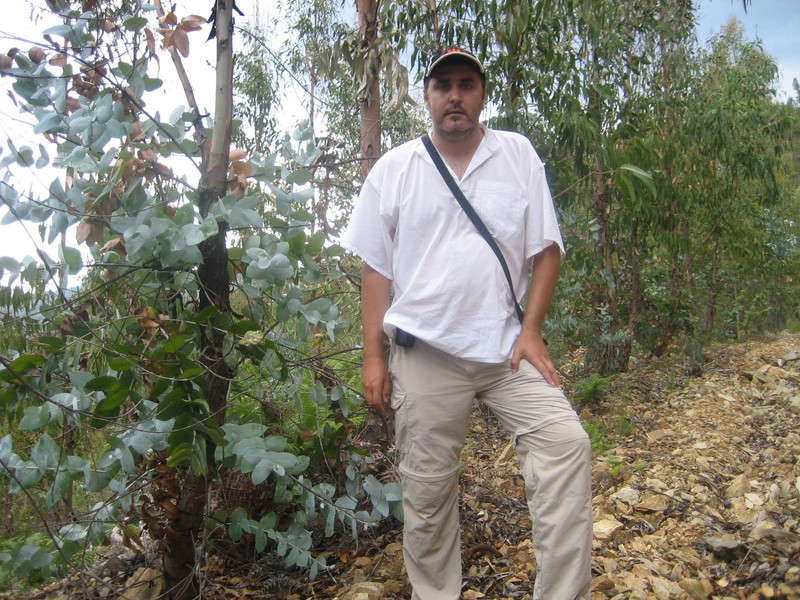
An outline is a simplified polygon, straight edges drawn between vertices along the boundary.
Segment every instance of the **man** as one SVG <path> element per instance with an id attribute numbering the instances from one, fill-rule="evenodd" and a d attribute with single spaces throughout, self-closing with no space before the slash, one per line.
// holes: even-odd
<path id="1" fill-rule="evenodd" d="M 415 600 L 459 600 L 461 585 L 460 530 L 458 518 L 458 469 L 474 398 L 483 400 L 513 437 L 524 475 L 538 568 L 534 592 L 535 600 L 569 600 L 589 598 L 591 532 L 590 445 L 575 413 L 561 391 L 559 379 L 540 331 L 555 288 L 563 247 L 542 163 L 527 139 L 518 134 L 491 130 L 478 122 L 487 97 L 484 68 L 478 57 L 458 47 L 434 55 L 424 76 L 424 101 L 432 121 L 431 139 L 461 188 L 496 240 L 512 274 L 514 290 L 526 289 L 529 270 L 531 277 L 523 323 L 516 317 L 512 295 L 498 259 L 454 198 L 421 141 L 416 139 L 386 153 L 376 164 L 365 182 L 342 245 L 362 257 L 362 319 L 364 340 L 363 387 L 367 403 L 382 414 L 388 404 L 395 412 L 396 436 L 404 494 L 404 557 Z M 383 347 L 387 338 L 392 339 L 388 362 Z"/>

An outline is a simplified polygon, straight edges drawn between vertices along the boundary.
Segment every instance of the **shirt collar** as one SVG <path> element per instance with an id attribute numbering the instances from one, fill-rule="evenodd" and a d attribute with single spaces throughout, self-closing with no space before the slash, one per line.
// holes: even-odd
<path id="1" fill-rule="evenodd" d="M 484 131 L 484 136 L 475 152 L 467 169 L 461 180 L 466 179 L 471 173 L 492 156 L 499 147 L 499 142 L 494 131 L 482 123 L 477 124 Z M 421 155 L 423 159 L 433 165 L 433 162 L 420 138 L 418 138 L 416 152 Z M 432 129 L 428 129 L 428 135 L 432 136 Z M 452 170 L 448 165 L 448 169 Z"/>

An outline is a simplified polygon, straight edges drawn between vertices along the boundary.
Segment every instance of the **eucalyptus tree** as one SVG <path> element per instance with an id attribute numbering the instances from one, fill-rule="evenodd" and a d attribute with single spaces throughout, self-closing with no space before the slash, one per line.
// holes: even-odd
<path id="1" fill-rule="evenodd" d="M 85 250 L 59 243 L 56 259 L 43 247 L 35 259 L 0 258 L 1 276 L 56 293 L 41 296 L 33 313 L 19 316 L 27 330 L 17 349 L 4 347 L 0 359 L 0 402 L 13 431 L 0 439 L 0 470 L 12 493 L 26 495 L 51 543 L 31 538 L 0 558 L 4 567 L 46 570 L 61 565 L 74 566 L 80 546 L 99 543 L 115 523 L 133 546 L 150 537 L 162 551 L 169 595 L 178 599 L 203 595 L 199 567 L 210 530 L 222 528 L 232 540 L 250 539 L 255 551 L 276 551 L 288 566 L 324 569 L 324 559 L 312 556 L 311 527 L 333 534 L 337 521 L 352 528 L 387 517 L 397 508 L 398 487 L 367 477 L 366 459 L 342 456 L 348 466 L 345 489 L 309 477 L 310 452 L 302 446 L 307 433 L 321 444 L 332 429 L 341 432 L 358 396 L 347 385 L 304 368 L 303 343 L 322 338 L 334 339 L 350 327 L 334 303 L 318 291 L 319 281 L 339 276 L 340 249 L 311 230 L 312 167 L 319 154 L 308 126 L 282 138 L 275 152 L 232 152 L 234 32 L 231 1 L 217 0 L 213 15 L 216 49 L 213 112 L 207 115 L 182 64 L 196 45 L 195 32 L 207 28 L 203 17 L 176 14 L 137 0 L 102 4 L 97 13 L 69 0 L 51 0 L 46 5 L 60 23 L 41 32 L 42 43 L 27 52 L 16 51 L 0 57 L 0 65 L 22 111 L 31 117 L 30 139 L 7 141 L 0 167 L 45 168 L 38 176 L 52 178 L 43 193 L 23 192 L 25 183 L 7 174 L 0 189 L 10 220 L 39 223 L 45 241 L 54 242 L 69 228 Z M 232 385 L 253 380 L 284 381 L 297 403 L 338 412 L 337 419 L 289 439 L 258 423 L 228 421 Z M 242 507 L 212 514 L 209 500 L 224 468 L 238 469 L 258 485 L 274 477 L 274 497 L 258 514 Z M 157 105 L 153 94 L 164 82 L 153 75 L 165 53 L 169 56 L 187 103 L 166 108 Z M 73 483 L 88 500 L 65 522 L 51 522 L 49 510 L 59 506 Z M 84 454 L 63 442 L 68 427 L 94 441 Z M 78 292 L 59 288 L 60 273 L 82 276 Z M 372 512 L 360 510 L 363 499 L 371 499 Z M 275 506 L 288 518 L 278 523 Z"/>
<path id="2" fill-rule="evenodd" d="M 782 209 L 796 204 L 796 198 L 784 177 L 790 167 L 786 162 L 791 140 L 791 111 L 776 103 L 777 66 L 758 41 L 746 41 L 742 24 L 733 19 L 710 42 L 710 48 L 698 56 L 699 70 L 693 98 L 688 107 L 679 144 L 686 146 L 682 194 L 690 199 L 691 205 L 686 216 L 687 250 L 681 263 L 682 279 L 688 288 L 699 330 L 707 335 L 713 334 L 719 303 L 739 308 L 729 314 L 734 320 L 730 331 L 738 332 L 742 328 L 735 322 L 747 314 L 760 320 L 789 306 L 781 299 L 787 256 L 778 250 L 788 239 L 786 226 L 781 224 Z"/>

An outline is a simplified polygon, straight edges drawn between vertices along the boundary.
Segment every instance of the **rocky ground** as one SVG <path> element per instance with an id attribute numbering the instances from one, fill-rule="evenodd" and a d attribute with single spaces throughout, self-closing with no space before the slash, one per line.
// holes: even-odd
<path id="1" fill-rule="evenodd" d="M 800 337 L 786 334 L 776 338 L 708 349 L 701 375 L 691 374 L 683 364 L 667 359 L 640 364 L 612 381 L 604 396 L 580 407 L 597 440 L 606 443 L 597 453 L 594 465 L 594 546 L 592 599 L 758 600 L 763 599 L 800 599 Z M 512 449 L 498 424 L 478 405 L 462 470 L 462 513 L 465 574 L 464 600 L 530 600 L 537 568 L 529 536 L 530 522 Z M 408 598 L 409 588 L 403 572 L 399 526 L 354 542 L 346 539 L 331 547 L 329 562 L 337 564 L 333 572 L 312 583 L 252 565 L 238 572 L 210 563 L 206 568 L 206 598 L 384 600 Z M 28 595 L 25 599 L 102 598 L 145 600 L 158 597 L 160 584 L 157 572 L 141 568 L 132 575 L 107 574 L 105 586 L 61 582 Z"/>

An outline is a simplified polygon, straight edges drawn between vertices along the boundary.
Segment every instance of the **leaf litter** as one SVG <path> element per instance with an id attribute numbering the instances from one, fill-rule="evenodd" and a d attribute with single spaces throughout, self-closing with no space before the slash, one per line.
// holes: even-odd
<path id="1" fill-rule="evenodd" d="M 593 466 L 594 519 L 592 600 L 763 600 L 800 600 L 800 335 L 784 334 L 774 339 L 718 346 L 705 352 L 706 363 L 699 377 L 673 356 L 638 364 L 614 380 L 601 401 L 579 408 L 585 421 L 603 424 L 609 449 L 595 454 Z M 524 486 L 508 437 L 485 408 L 476 404 L 461 473 L 461 509 L 464 576 L 463 600 L 531 600 L 537 564 L 529 534 L 531 525 L 524 496 Z M 298 573 L 283 573 L 270 563 L 227 565 L 212 557 L 203 569 L 204 598 L 381 600 L 408 598 L 411 592 L 402 565 L 401 524 L 385 524 L 356 540 L 346 537 L 329 540 L 322 549 L 333 568 L 311 583 Z M 0 594 L 2 599 L 55 600 L 78 597 L 141 600 L 158 597 L 164 588 L 157 570 L 137 563 L 123 563 L 118 570 L 98 568 L 88 577 L 83 573 L 26 594 Z"/>

